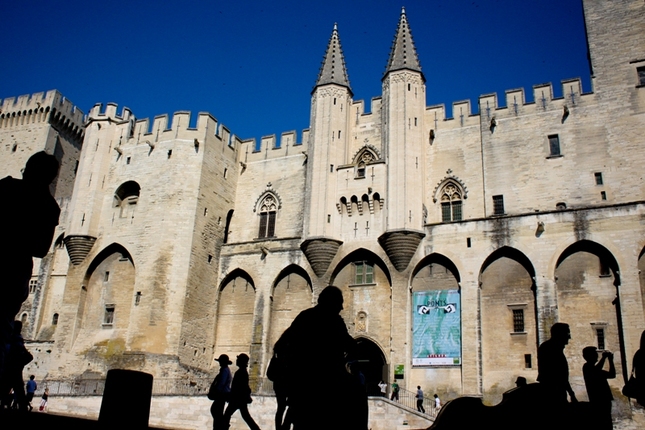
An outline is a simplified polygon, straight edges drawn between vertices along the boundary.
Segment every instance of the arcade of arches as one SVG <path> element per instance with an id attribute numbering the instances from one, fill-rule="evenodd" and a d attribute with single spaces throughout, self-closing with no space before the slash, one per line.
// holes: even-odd
<path id="1" fill-rule="evenodd" d="M 476 310 L 464 301 L 462 327 L 477 327 L 478 338 L 462 339 L 461 364 L 442 366 L 412 366 L 413 337 L 405 338 L 407 360 L 394 359 L 395 347 L 393 333 L 411 332 L 413 324 L 412 299 L 414 293 L 450 290 L 464 294 L 462 261 L 433 252 L 418 261 L 410 272 L 408 286 L 396 285 L 400 280 L 380 254 L 361 248 L 337 258 L 324 285 L 317 285 L 306 270 L 293 263 L 277 272 L 272 285 L 265 287 L 257 284 L 253 272 L 238 267 L 225 276 L 217 290 L 212 344 L 203 346 L 215 355 L 248 353 L 252 357 L 251 376 L 256 380 L 262 377 L 275 342 L 301 311 L 314 305 L 319 291 L 327 284 L 337 285 L 344 294 L 344 308 L 341 313 L 351 335 L 359 341 L 359 359 L 371 393 L 378 394 L 376 384 L 381 380 L 392 382 L 395 368 L 403 364 L 405 387 L 420 385 L 450 399 L 467 393 L 463 383 L 465 368 L 477 369 L 480 394 L 489 405 L 499 401 L 503 392 L 511 388 L 516 377 L 523 376 L 534 382 L 537 376 L 537 346 L 548 337 L 549 327 L 556 321 L 569 322 L 573 338 L 566 350 L 573 383 L 583 387 L 581 349 L 589 345 L 613 351 L 618 373 L 624 375 L 627 370 L 620 307 L 620 272 L 617 260 L 607 248 L 592 241 L 578 241 L 554 256 L 552 282 L 548 282 L 525 254 L 513 247 L 500 247 L 480 263 Z M 137 307 L 142 296 L 135 286 L 136 262 L 123 246 L 113 243 L 95 257 L 85 275 L 78 300 L 77 322 L 73 337 L 75 350 L 86 350 L 94 345 L 106 345 L 126 352 L 150 348 L 166 334 L 163 316 L 167 300 L 162 287 L 143 292 L 153 296 L 149 314 L 138 316 Z M 641 295 L 645 296 L 645 250 L 638 258 Z M 398 288 L 407 288 L 407 304 L 394 303 L 393 292 Z M 159 261 L 160 280 L 166 263 Z M 612 386 L 617 389 L 623 379 L 617 379 Z M 127 336 L 137 328 L 139 336 Z"/>

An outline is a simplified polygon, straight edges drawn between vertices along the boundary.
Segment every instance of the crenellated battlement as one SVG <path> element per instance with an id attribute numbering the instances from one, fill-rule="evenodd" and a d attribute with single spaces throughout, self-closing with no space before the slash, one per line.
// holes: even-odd
<path id="1" fill-rule="evenodd" d="M 279 141 L 275 134 L 262 137 L 258 146 L 255 138 L 245 140 L 241 142 L 245 146 L 247 154 L 245 156 L 247 161 L 254 161 L 284 157 L 284 156 L 298 154 L 306 151 L 309 137 L 309 129 L 304 129 L 300 141 L 297 138 L 297 132 L 293 130 L 281 133 Z"/>
<path id="2" fill-rule="evenodd" d="M 91 109 L 88 115 L 88 121 L 106 119 L 115 120 L 115 122 L 126 122 L 134 117 L 130 109 L 126 107 L 123 107 L 120 114 L 117 113 L 118 105 L 115 103 L 107 103 L 105 106 L 101 103 L 96 103 Z"/>
<path id="3" fill-rule="evenodd" d="M 455 101 L 452 105 L 452 117 L 446 117 L 445 105 L 436 105 L 427 107 L 426 110 L 433 119 L 436 115 L 437 120 L 458 120 L 465 126 L 467 122 L 465 118 L 483 115 L 489 119 L 502 111 L 506 111 L 510 115 L 519 115 L 523 113 L 561 109 L 565 106 L 569 108 L 574 107 L 581 101 L 582 96 L 592 94 L 583 92 L 580 78 L 561 80 L 562 92 L 562 97 L 554 97 L 553 85 L 549 83 L 536 84 L 532 87 L 533 101 L 527 102 L 524 88 L 509 89 L 505 91 L 505 105 L 500 105 L 497 93 L 484 94 L 479 97 L 478 102 L 479 112 L 474 114 L 470 100 Z"/>
<path id="4" fill-rule="evenodd" d="M 51 90 L 45 93 L 41 92 L 23 96 L 5 98 L 2 102 L 0 110 L 0 128 L 8 128 L 48 122 L 55 126 L 58 131 L 67 135 L 75 141 L 80 144 L 84 131 L 84 116 L 83 112 L 56 90 Z"/>
<path id="5" fill-rule="evenodd" d="M 6 115 L 14 113 L 24 115 L 41 111 L 46 111 L 55 110 L 77 124 L 82 124 L 83 120 L 83 112 L 79 109 L 70 101 L 57 90 L 50 90 L 46 92 L 40 92 L 29 95 L 29 94 L 16 97 L 9 97 L 2 100 L 1 109 L 1 113 Z"/>
<path id="6" fill-rule="evenodd" d="M 148 141 L 152 143 L 164 140 L 175 139 L 197 139 L 206 134 L 213 136 L 232 148 L 237 150 L 241 141 L 225 126 L 209 113 L 205 112 L 198 113 L 195 124 L 191 127 L 191 111 L 176 111 L 171 118 L 168 114 L 156 115 L 151 122 L 149 118 L 137 119 L 129 108 L 123 107 L 119 115 L 118 110 L 118 105 L 114 103 L 108 103 L 104 106 L 98 102 L 90 111 L 87 122 L 107 120 L 116 124 L 127 126 L 129 123 L 132 128 L 127 139 L 136 142 Z"/>

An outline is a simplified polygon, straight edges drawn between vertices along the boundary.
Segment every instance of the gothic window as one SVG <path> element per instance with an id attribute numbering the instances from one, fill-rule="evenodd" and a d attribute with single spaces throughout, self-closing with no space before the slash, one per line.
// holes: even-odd
<path id="1" fill-rule="evenodd" d="M 362 261 L 358 262 L 354 262 L 355 274 L 355 280 L 354 284 L 358 285 L 365 284 L 374 284 L 374 279 L 373 275 L 374 273 L 373 268 L 373 264 L 366 261 Z"/>
<path id="2" fill-rule="evenodd" d="M 444 187 L 441 193 L 442 222 L 462 221 L 462 193 L 459 187 L 453 182 L 448 182 Z"/>
<path id="3" fill-rule="evenodd" d="M 355 167 L 355 179 L 362 179 L 367 176 L 366 171 L 368 165 L 375 162 L 379 157 L 372 149 L 365 146 L 354 156 L 353 163 Z"/>
<path id="4" fill-rule="evenodd" d="M 275 196 L 268 194 L 262 201 L 260 206 L 259 217 L 260 215 L 258 238 L 266 238 L 275 237 L 275 225 L 277 209 L 277 202 Z"/>

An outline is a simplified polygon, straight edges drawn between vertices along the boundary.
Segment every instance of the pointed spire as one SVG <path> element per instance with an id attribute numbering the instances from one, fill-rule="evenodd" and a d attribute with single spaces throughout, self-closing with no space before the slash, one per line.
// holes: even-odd
<path id="1" fill-rule="evenodd" d="M 414 44 L 410 28 L 406 17 L 405 8 L 402 8 L 402 10 L 395 37 L 392 46 L 388 62 L 384 76 L 391 72 L 396 70 L 407 69 L 421 73 L 424 80 L 420 64 Z"/>
<path id="2" fill-rule="evenodd" d="M 341 46 L 336 23 L 335 23 L 319 73 L 315 87 L 316 87 L 328 84 L 336 84 L 346 87 L 352 94 L 346 69 L 344 57 Z"/>

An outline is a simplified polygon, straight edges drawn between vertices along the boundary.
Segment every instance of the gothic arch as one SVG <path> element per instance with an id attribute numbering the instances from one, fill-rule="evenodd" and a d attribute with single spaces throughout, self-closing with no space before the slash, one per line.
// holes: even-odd
<path id="1" fill-rule="evenodd" d="M 251 276 L 244 269 L 237 268 L 230 272 L 222 281 L 218 290 L 214 346 L 216 355 L 226 353 L 232 357 L 241 353 L 251 354 L 250 347 L 253 334 L 253 324 L 255 312 L 256 290 Z"/>
<path id="2" fill-rule="evenodd" d="M 562 264 L 565 259 L 578 252 L 587 252 L 595 255 L 598 257 L 602 264 L 606 264 L 608 269 L 611 270 L 612 274 L 614 277 L 614 286 L 620 286 L 620 273 L 617 260 L 611 252 L 604 246 L 596 242 L 588 240 L 580 240 L 570 245 L 559 255 L 555 266 L 556 270 Z"/>
<path id="3" fill-rule="evenodd" d="M 448 175 L 441 180 L 436 186 L 433 192 L 433 202 L 435 203 L 441 200 L 442 195 L 445 190 L 451 185 L 456 188 L 454 189 L 461 194 L 461 198 L 466 199 L 468 194 L 468 190 L 464 182 L 455 175 Z"/>
<path id="4" fill-rule="evenodd" d="M 239 277 L 247 281 L 255 290 L 255 286 L 252 277 L 244 270 L 240 268 L 237 268 L 227 274 L 221 282 L 218 291 L 222 291 L 230 281 Z"/>
<path id="5" fill-rule="evenodd" d="M 99 265 L 101 263 L 108 257 L 113 254 L 117 253 L 121 254 L 121 258 L 129 260 L 134 267 L 134 262 L 132 257 L 128 250 L 120 244 L 115 242 L 109 245 L 96 255 L 88 267 L 84 279 L 84 281 L 88 280 L 89 278 Z"/>
<path id="6" fill-rule="evenodd" d="M 278 193 L 270 188 L 266 190 L 259 196 L 254 205 L 253 211 L 258 213 L 262 212 L 263 208 L 276 211 L 281 209 L 282 203 L 281 199 Z"/>
<path id="7" fill-rule="evenodd" d="M 117 243 L 112 243 L 97 254 L 89 265 L 82 284 L 77 317 L 80 324 L 81 329 L 94 330 L 99 330 L 103 327 L 126 329 L 129 323 L 135 280 L 135 266 L 131 255 L 126 248 Z"/>
<path id="8" fill-rule="evenodd" d="M 485 402 L 496 403 L 502 398 L 503 392 L 511 388 L 513 381 L 508 378 L 508 374 L 522 375 L 533 381 L 537 378 L 537 350 L 539 342 L 539 321 L 537 309 L 537 294 L 534 265 L 524 253 L 517 249 L 507 246 L 502 246 L 494 251 L 484 260 L 479 273 L 479 314 L 481 331 L 480 338 L 482 362 L 482 385 Z"/>
<path id="9" fill-rule="evenodd" d="M 367 249 L 363 248 L 360 248 L 353 251 L 344 257 L 337 263 L 332 272 L 330 279 L 330 285 L 334 285 L 334 282 L 339 273 L 348 265 L 355 261 L 362 260 L 366 260 L 373 261 L 374 265 L 378 266 L 383 272 L 387 278 L 389 285 L 392 285 L 392 281 L 391 274 L 386 264 L 378 255 Z"/>
<path id="10" fill-rule="evenodd" d="M 388 373 L 387 358 L 382 347 L 378 341 L 366 335 L 361 335 L 355 338 L 357 342 L 356 358 L 359 368 L 365 379 L 365 387 L 369 396 L 380 396 L 380 389 L 377 384 L 382 380 L 386 382 L 390 380 Z"/>
<path id="11" fill-rule="evenodd" d="M 579 350 L 588 345 L 594 345 L 601 349 L 616 351 L 616 371 L 628 379 L 628 370 L 623 327 L 620 290 L 621 290 L 620 268 L 614 255 L 606 246 L 590 240 L 579 240 L 568 246 L 557 258 L 554 275 L 559 321 L 570 323 L 571 337 L 569 349 Z M 576 368 L 572 373 L 576 376 L 581 376 L 580 371 Z M 610 386 L 619 389 L 614 380 L 610 382 Z"/>
<path id="12" fill-rule="evenodd" d="M 365 145 L 356 152 L 352 158 L 352 164 L 357 165 L 362 162 L 367 165 L 377 161 L 381 159 L 380 153 L 377 148 L 371 145 Z"/>
<path id="13" fill-rule="evenodd" d="M 410 283 L 414 279 L 421 270 L 431 264 L 437 263 L 445 267 L 452 275 L 456 279 L 457 283 L 461 283 L 460 275 L 459 271 L 456 265 L 447 256 L 437 253 L 433 253 L 426 256 L 421 260 L 417 263 L 414 269 L 411 274 Z"/>
<path id="14" fill-rule="evenodd" d="M 269 351 L 282 334 L 290 325 L 299 313 L 313 305 L 313 291 L 311 278 L 305 269 L 295 264 L 291 264 L 280 271 L 273 284 L 271 290 L 271 304 L 270 323 L 268 329 L 268 347 Z"/>
<path id="15" fill-rule="evenodd" d="M 280 282 L 290 274 L 296 274 L 302 277 L 307 283 L 310 289 L 313 291 L 311 278 L 308 272 L 303 268 L 295 264 L 290 264 L 290 265 L 281 270 L 273 283 L 271 291 L 273 291 Z"/>

